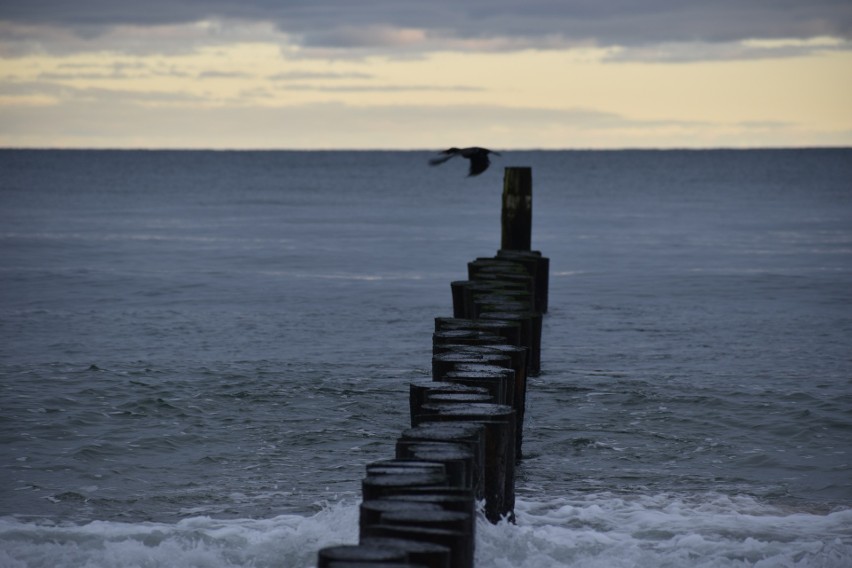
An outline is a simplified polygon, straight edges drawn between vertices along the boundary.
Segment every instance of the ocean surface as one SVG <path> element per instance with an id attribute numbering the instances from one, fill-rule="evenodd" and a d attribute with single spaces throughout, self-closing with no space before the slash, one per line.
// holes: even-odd
<path id="1" fill-rule="evenodd" d="M 478 525 L 477 560 L 481 567 L 852 567 L 852 149 L 807 150 L 506 152 L 480 177 L 468 178 L 461 159 L 431 169 L 428 152 L 0 151 L 0 567 L 312 567 L 319 547 L 357 541 L 357 506 L 365 463 L 392 456 L 395 439 L 407 425 L 407 382 L 429 376 L 433 317 L 451 315 L 450 281 L 466 278 L 466 262 L 499 249 L 503 166 L 533 167 L 533 247 L 551 259 L 550 310 L 544 320 L 541 375 L 530 381 L 524 446 L 527 457 L 517 471 L 517 524 Z"/>

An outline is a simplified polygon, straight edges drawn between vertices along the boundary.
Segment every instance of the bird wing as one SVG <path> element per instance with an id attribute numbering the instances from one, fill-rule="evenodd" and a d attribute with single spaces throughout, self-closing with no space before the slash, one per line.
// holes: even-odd
<path id="1" fill-rule="evenodd" d="M 447 154 L 442 156 L 430 159 L 429 164 L 433 166 L 441 164 L 454 157 L 456 154 Z"/>
<path id="2" fill-rule="evenodd" d="M 490 164 L 490 161 L 487 154 L 483 152 L 474 155 L 470 157 L 470 167 L 468 177 L 478 175 L 485 171 Z"/>

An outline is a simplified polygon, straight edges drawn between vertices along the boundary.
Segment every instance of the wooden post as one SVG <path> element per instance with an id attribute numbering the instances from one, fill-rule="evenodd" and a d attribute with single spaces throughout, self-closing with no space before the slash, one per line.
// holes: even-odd
<path id="1" fill-rule="evenodd" d="M 361 503 L 359 509 L 359 541 L 362 546 L 365 544 L 363 540 L 366 536 L 368 527 L 380 523 L 382 514 L 390 511 L 407 510 L 413 509 L 418 510 L 439 511 L 443 509 L 437 504 L 429 504 L 425 503 L 419 504 L 402 501 L 376 500 L 368 500 Z"/>
<path id="2" fill-rule="evenodd" d="M 338 563 L 347 563 L 351 562 L 360 563 L 374 562 L 385 563 L 397 562 L 404 563 L 408 561 L 408 555 L 404 550 L 355 545 L 340 545 L 323 548 L 319 551 L 317 564 L 318 568 L 331 568 Z"/>
<path id="3" fill-rule="evenodd" d="M 397 442 L 398 448 L 403 441 L 438 443 L 447 443 L 462 444 L 472 452 L 474 459 L 473 471 L 474 475 L 474 496 L 479 500 L 484 499 L 485 436 L 484 426 L 475 423 L 455 422 L 425 422 L 416 427 L 403 431 Z"/>
<path id="4" fill-rule="evenodd" d="M 502 197 L 502 230 L 501 249 L 527 251 L 531 251 L 532 209 L 532 172 L 530 167 L 506 167 L 504 175 L 504 185 Z"/>
<path id="5" fill-rule="evenodd" d="M 384 548 L 400 549 L 406 552 L 411 565 L 422 566 L 430 568 L 449 568 L 451 560 L 450 548 L 429 542 L 395 538 L 367 537 L 359 540 L 361 545 Z"/>
<path id="6" fill-rule="evenodd" d="M 476 483 L 476 478 L 478 463 L 472 450 L 461 443 L 431 442 L 411 440 L 399 438 L 396 445 L 396 454 L 399 459 L 430 460 L 444 465 L 451 485 L 458 487 L 468 488 L 475 494 L 477 490 Z"/>
<path id="7" fill-rule="evenodd" d="M 422 416 L 418 424 L 432 421 L 471 422 L 482 424 L 485 428 L 485 470 L 484 477 L 486 518 L 494 524 L 506 516 L 514 522 L 514 511 L 515 423 L 515 414 L 512 407 L 498 404 L 480 403 L 461 404 L 424 405 L 423 410 L 426 414 Z"/>
<path id="8" fill-rule="evenodd" d="M 379 538 L 389 538 L 427 542 L 440 545 L 447 548 L 450 552 L 450 561 L 449 565 L 453 568 L 473 568 L 473 542 L 472 535 L 466 534 L 460 531 L 422 527 L 415 524 L 410 525 L 399 523 L 395 524 L 380 524 L 371 526 L 368 530 L 368 539 Z"/>
<path id="9" fill-rule="evenodd" d="M 405 538 L 417 538 L 422 535 L 421 531 L 440 531 L 432 534 L 445 534 L 444 538 L 434 543 L 449 547 L 451 556 L 451 566 L 462 568 L 474 568 L 475 537 L 473 533 L 474 522 L 466 513 L 447 511 L 422 511 L 407 509 L 398 511 L 389 511 L 381 515 L 381 524 L 377 525 L 378 530 L 376 536 L 401 536 Z M 394 534 L 394 529 L 399 531 Z"/>
<path id="10" fill-rule="evenodd" d="M 409 403 L 411 422 L 412 427 L 416 424 L 417 418 L 422 414 L 421 409 L 423 405 L 428 403 L 429 394 L 436 393 L 446 394 L 451 393 L 481 394 L 489 395 L 488 389 L 484 387 L 469 386 L 463 384 L 429 380 L 412 381 L 409 386 Z"/>

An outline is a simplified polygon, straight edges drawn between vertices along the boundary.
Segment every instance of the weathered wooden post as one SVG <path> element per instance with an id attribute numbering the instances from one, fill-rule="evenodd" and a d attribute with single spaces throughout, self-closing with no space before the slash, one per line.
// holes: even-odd
<path id="1" fill-rule="evenodd" d="M 530 167 L 506 167 L 504 175 L 504 185 L 502 197 L 501 240 L 501 249 L 531 251 L 532 209 L 532 171 Z"/>
<path id="2" fill-rule="evenodd" d="M 413 469 L 412 473 L 405 473 L 393 475 L 387 474 L 368 474 L 362 481 L 362 496 L 364 501 L 380 499 L 388 495 L 419 489 L 433 490 L 438 491 L 444 488 L 450 489 L 446 474 L 430 473 L 420 473 Z"/>
<path id="3" fill-rule="evenodd" d="M 409 386 L 409 402 L 411 421 L 413 427 L 416 421 L 416 417 L 420 415 L 422 406 L 427 403 L 429 394 L 439 393 L 443 394 L 454 393 L 479 394 L 489 394 L 488 389 L 484 387 L 470 386 L 462 384 L 443 381 L 425 380 L 415 381 L 411 382 Z"/>
<path id="4" fill-rule="evenodd" d="M 419 419 L 418 424 L 435 421 L 466 422 L 473 422 L 481 424 L 485 427 L 485 469 L 484 476 L 485 498 L 485 513 L 489 521 L 497 524 L 505 515 L 514 520 L 514 476 L 515 454 L 515 413 L 511 406 L 483 403 L 472 403 L 468 404 L 428 404 L 423 407 L 424 414 Z"/>
<path id="5" fill-rule="evenodd" d="M 416 427 L 403 431 L 397 442 L 397 448 L 405 441 L 417 442 L 461 444 L 472 452 L 475 462 L 473 467 L 474 479 L 474 493 L 475 499 L 484 499 L 485 436 L 485 429 L 483 425 L 472 422 L 468 423 L 462 422 L 427 422 L 420 424 Z"/>
<path id="6" fill-rule="evenodd" d="M 382 514 L 390 511 L 409 510 L 413 509 L 417 510 L 438 511 L 443 509 L 437 504 L 420 503 L 420 504 L 402 501 L 378 500 L 368 500 L 361 503 L 359 507 L 359 526 L 360 538 L 359 542 L 363 547 L 364 543 L 363 540 L 366 536 L 367 528 L 380 522 Z"/>
<path id="7" fill-rule="evenodd" d="M 389 511 L 381 515 L 381 523 L 367 529 L 368 533 L 376 531 L 368 536 L 389 537 L 417 538 L 425 532 L 439 531 L 431 534 L 442 534 L 444 538 L 434 543 L 446 546 L 450 549 L 452 567 L 467 568 L 474 568 L 475 537 L 472 531 L 475 526 L 470 516 L 464 513 L 448 511 L 422 511 L 407 509 L 398 511 Z"/>
<path id="8" fill-rule="evenodd" d="M 393 538 L 367 537 L 360 540 L 360 545 L 383 548 L 399 549 L 406 552 L 411 565 L 426 568 L 451 568 L 450 548 L 429 542 L 405 539 Z M 362 566 L 357 564 L 354 566 Z"/>
<path id="9" fill-rule="evenodd" d="M 382 564 L 395 563 L 407 563 L 409 559 L 407 553 L 403 550 L 370 546 L 352 545 L 340 545 L 323 548 L 319 551 L 317 564 L 318 568 L 332 568 L 339 563 L 343 564 L 354 563 L 378 563 Z"/>
<path id="10" fill-rule="evenodd" d="M 396 445 L 396 454 L 399 459 L 430 460 L 445 465 L 450 484 L 456 487 L 469 488 L 475 496 L 477 489 L 477 457 L 471 449 L 462 443 L 418 441 L 399 438 Z"/>

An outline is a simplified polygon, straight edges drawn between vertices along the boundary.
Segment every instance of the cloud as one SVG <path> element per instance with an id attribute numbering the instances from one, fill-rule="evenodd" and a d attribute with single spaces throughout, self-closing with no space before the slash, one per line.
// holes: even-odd
<path id="1" fill-rule="evenodd" d="M 71 109 L 78 105 L 84 106 L 90 104 L 96 107 L 102 105 L 106 108 L 118 105 L 129 106 L 163 105 L 188 106 L 208 102 L 205 98 L 191 93 L 167 91 L 143 91 L 118 88 L 87 87 L 81 88 L 52 82 L 53 74 L 46 73 L 39 75 L 38 80 L 0 84 L 0 98 L 14 98 L 20 100 L 32 99 L 46 102 L 58 112 L 64 109 Z M 14 113 L 14 105 L 8 105 L 6 113 Z"/>
<path id="2" fill-rule="evenodd" d="M 252 77 L 252 74 L 246 72 L 232 71 L 207 70 L 200 73 L 196 76 L 200 79 L 244 79 Z"/>
<path id="3" fill-rule="evenodd" d="M 795 123 L 787 121 L 744 121 L 737 124 L 742 128 L 750 130 L 772 130 L 777 131 L 792 128 L 796 126 Z"/>
<path id="4" fill-rule="evenodd" d="M 495 147 L 594 147 L 609 136 L 619 140 L 638 140 L 647 145 L 657 140 L 654 133 L 697 131 L 709 125 L 699 121 L 659 120 L 639 120 L 615 113 L 586 108 L 557 109 L 495 105 L 381 105 L 366 107 L 334 103 L 315 103 L 265 108 L 234 101 L 227 105 L 214 107 L 198 104 L 189 95 L 182 99 L 163 93 L 131 93 L 107 89 L 84 89 L 66 90 L 61 104 L 36 107 L 21 105 L 0 109 L 0 119 L 4 124 L 0 146 L 5 138 L 18 140 L 16 145 L 98 147 L 329 148 L 328 140 L 334 139 L 337 148 L 428 148 L 484 140 Z M 20 84 L 14 93 L 23 94 Z"/>
<path id="5" fill-rule="evenodd" d="M 293 71 L 274 74 L 268 77 L 269 80 L 276 81 L 292 81 L 315 80 L 337 80 L 360 79 L 371 79 L 375 76 L 367 73 L 355 72 L 324 72 L 302 71 Z"/>
<path id="6" fill-rule="evenodd" d="M 37 79 L 45 81 L 90 80 L 120 80 L 129 78 L 129 75 L 118 72 L 96 72 L 46 72 L 37 74 Z"/>
<path id="7" fill-rule="evenodd" d="M 426 84 L 412 85 L 379 84 L 330 85 L 302 84 L 289 85 L 286 90 L 293 91 L 307 91 L 344 93 L 367 92 L 470 92 L 485 92 L 484 88 L 466 85 L 430 85 Z"/>
<path id="8" fill-rule="evenodd" d="M 363 26 L 344 25 L 325 31 L 314 32 L 306 36 L 304 45 L 308 47 L 337 48 L 351 49 L 380 47 L 403 48 L 414 46 L 422 46 L 427 40 L 426 30 L 414 28 L 404 28 L 387 25 L 368 24 Z"/>
<path id="9" fill-rule="evenodd" d="M 695 146 L 780 145 L 793 133 L 798 140 L 824 144 L 848 138 L 848 132 L 806 132 L 796 125 L 779 123 L 711 124 L 702 121 L 642 120 L 587 108 L 553 109 L 491 105 L 389 105 L 373 107 L 355 107 L 338 103 L 318 103 L 261 109 L 250 105 L 213 108 L 200 105 L 147 105 L 145 96 L 128 105 L 119 91 L 89 92 L 62 107 L 19 107 L 0 112 L 0 120 L 6 125 L 0 136 L 0 145 L 6 145 L 14 134 L 15 146 L 131 147 L 184 148 L 441 148 L 449 145 L 481 143 L 484 139 L 493 148 L 523 148 L 663 147 L 668 146 Z M 155 100 L 160 96 L 153 92 L 149 99 Z"/>
<path id="10" fill-rule="evenodd" d="M 593 3 L 583 0 L 473 0 L 466 3 L 446 0 L 372 0 L 360 3 L 349 0 L 240 0 L 201 0 L 193 2 L 118 0 L 30 0 L 4 3 L 0 10 L 0 19 L 15 30 L 2 36 L 8 41 L 17 41 L 17 45 L 49 44 L 51 40 L 76 41 L 77 49 L 106 42 L 123 49 L 142 48 L 143 39 L 122 41 L 120 35 L 132 36 L 140 30 L 166 30 L 146 48 L 174 49 L 182 45 L 250 38 L 247 28 L 264 27 L 262 36 L 304 49 L 328 52 L 391 50 L 410 52 L 448 49 L 487 50 L 567 48 L 580 45 L 617 46 L 644 51 L 644 58 L 653 52 L 650 46 L 659 45 L 704 47 L 719 44 L 736 44 L 748 40 L 805 39 L 823 37 L 846 39 L 839 47 L 849 50 L 852 37 L 852 4 L 847 0 L 648 0 L 616 0 Z M 745 57 L 769 53 L 752 47 L 737 55 Z M 816 49 L 810 45 L 786 45 L 787 52 Z M 168 29 L 184 38 L 173 43 Z M 122 34 L 112 32 L 121 27 Z"/>
<path id="11" fill-rule="evenodd" d="M 233 44 L 267 43 L 283 45 L 289 44 L 291 40 L 271 23 L 266 21 L 206 20 L 178 23 L 174 22 L 151 25 L 120 23 L 94 26 L 89 25 L 83 26 L 58 22 L 34 23 L 19 23 L 3 20 L 0 10 L 0 57 L 14 57 L 38 54 L 61 56 L 90 52 L 111 52 L 135 55 L 165 54 L 170 55 L 192 53 L 206 47 L 215 47 Z"/>
<path id="12" fill-rule="evenodd" d="M 805 144 L 848 139 L 848 64 L 852 51 L 852 3 L 847 0 L 614 0 L 596 3 L 574 0 L 473 0 L 466 2 L 407 0 L 249 0 L 137 1 L 121 0 L 30 0 L 0 3 L 0 125 L 0 145 L 36 145 L 146 147 L 328 148 L 421 147 L 485 143 L 499 147 L 573 147 L 780 144 Z M 697 61 L 723 61 L 721 65 L 678 65 Z"/>
<path id="13" fill-rule="evenodd" d="M 618 47 L 605 53 L 603 62 L 642 62 L 687 63 L 712 60 L 717 61 L 751 60 L 760 59 L 774 59 L 805 56 L 813 53 L 843 50 L 852 50 L 852 42 L 832 37 L 816 37 L 805 40 L 747 40 L 725 43 L 710 43 L 701 41 L 683 42 L 667 42 L 651 45 L 636 46 L 629 48 Z"/>

